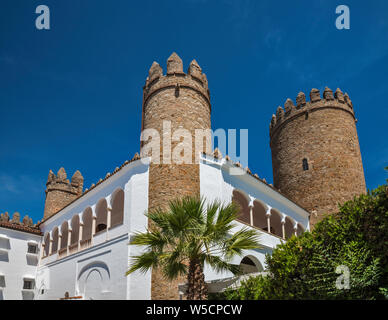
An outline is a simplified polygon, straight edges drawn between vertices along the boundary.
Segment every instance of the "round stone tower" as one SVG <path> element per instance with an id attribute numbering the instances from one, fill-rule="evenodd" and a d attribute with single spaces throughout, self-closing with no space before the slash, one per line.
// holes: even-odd
<path id="1" fill-rule="evenodd" d="M 183 196 L 196 194 L 200 193 L 198 153 L 211 150 L 211 143 L 205 144 L 206 139 L 202 138 L 202 147 L 196 146 L 195 137 L 198 131 L 205 132 L 208 140 L 210 135 L 211 122 L 210 117 L 211 109 L 207 78 L 195 60 L 190 63 L 187 73 L 183 73 L 183 63 L 177 54 L 173 53 L 167 60 L 167 72 L 164 76 L 162 69 L 158 63 L 154 62 L 151 67 L 143 91 L 142 132 L 151 131 L 150 137 L 159 136 L 161 141 L 156 143 L 160 148 L 160 154 L 152 152 L 152 158 L 149 171 L 149 209 L 167 206 L 169 201 Z M 152 271 L 152 299 L 179 299 L 178 288 L 178 283 L 184 283 L 186 279 L 179 279 L 173 282 L 166 282 L 158 271 Z M 142 157 L 151 155 L 145 150 L 146 146 L 152 138 L 141 142 L 141 151 Z M 190 137 L 184 134 L 184 128 Z"/>
<path id="2" fill-rule="evenodd" d="M 366 192 L 365 180 L 356 126 L 356 121 L 352 103 L 348 95 L 342 93 L 340 89 L 336 90 L 334 96 L 332 90 L 326 87 L 323 93 L 323 99 L 321 99 L 319 90 L 313 88 L 310 93 L 310 101 L 306 102 L 305 94 L 301 92 L 296 97 L 296 107 L 290 98 L 286 100 L 284 109 L 279 106 L 270 123 L 270 144 L 272 155 L 274 186 L 292 200 L 311 212 L 310 221 L 311 227 L 326 214 L 335 213 L 338 209 L 338 205 L 352 199 L 356 196 Z"/>

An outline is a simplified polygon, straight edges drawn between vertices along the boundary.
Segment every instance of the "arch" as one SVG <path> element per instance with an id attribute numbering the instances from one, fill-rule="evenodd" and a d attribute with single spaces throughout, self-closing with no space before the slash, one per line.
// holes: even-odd
<path id="1" fill-rule="evenodd" d="M 96 228 L 95 233 L 106 231 L 107 227 L 107 203 L 106 199 L 102 199 L 97 203 L 96 210 Z"/>
<path id="2" fill-rule="evenodd" d="M 250 215 L 249 202 L 249 198 L 241 191 L 235 189 L 234 191 L 233 189 L 232 201 L 239 205 L 240 210 L 239 211 L 238 219 L 246 223 L 250 224 Z"/>
<path id="3" fill-rule="evenodd" d="M 267 206 L 262 203 L 262 202 L 258 200 L 254 200 L 253 207 L 253 226 L 257 227 L 266 231 L 268 230 L 267 220 L 266 216 Z"/>
<path id="4" fill-rule="evenodd" d="M 271 210 L 270 226 L 271 224 L 271 233 L 277 236 L 282 238 L 283 237 L 282 232 L 282 225 L 281 220 L 282 222 L 282 217 L 281 213 L 277 210 L 273 208 Z"/>
<path id="5" fill-rule="evenodd" d="M 288 239 L 294 235 L 295 234 L 294 229 L 295 221 L 289 217 L 287 216 L 286 215 L 285 222 L 285 238 Z"/>
<path id="6" fill-rule="evenodd" d="M 61 245 L 60 249 L 64 249 L 67 248 L 68 242 L 68 236 L 69 226 L 67 221 L 64 221 L 61 226 L 61 232 L 62 236 L 61 241 Z"/>
<path id="7" fill-rule="evenodd" d="M 77 291 L 84 295 L 85 299 L 107 299 L 103 295 L 103 291 L 105 291 L 108 287 L 110 279 L 110 271 L 108 266 L 105 262 L 99 261 L 93 261 L 82 268 L 78 275 L 77 280 Z"/>
<path id="8" fill-rule="evenodd" d="M 305 231 L 303 227 L 299 222 L 297 225 L 297 236 L 299 236 Z"/>
<path id="9" fill-rule="evenodd" d="M 124 191 L 120 188 L 113 193 L 111 203 L 111 209 L 112 207 L 111 215 L 111 219 L 110 228 L 112 228 L 123 223 L 124 215 Z"/>
<path id="10" fill-rule="evenodd" d="M 247 274 L 252 273 L 262 272 L 264 269 L 263 267 L 257 258 L 251 255 L 250 255 L 243 257 L 243 258 L 240 263 L 240 270 L 241 270 L 243 274 Z"/>
<path id="11" fill-rule="evenodd" d="M 74 216 L 73 217 L 71 221 L 71 227 L 72 231 L 71 235 L 70 244 L 72 245 L 76 243 L 78 243 L 79 239 L 79 231 L 80 219 L 78 214 Z"/>
<path id="12" fill-rule="evenodd" d="M 44 245 L 45 243 L 44 252 L 45 256 L 48 256 L 50 253 L 50 234 L 51 233 L 47 232 L 44 237 Z"/>
<path id="13" fill-rule="evenodd" d="M 52 248 L 51 252 L 52 254 L 57 252 L 58 250 L 59 233 L 59 231 L 58 227 L 55 227 L 55 228 L 52 233 L 53 234 L 52 239 L 53 237 Z"/>
<path id="14" fill-rule="evenodd" d="M 91 240 L 92 236 L 93 218 L 93 213 L 91 208 L 89 207 L 85 209 L 82 216 L 83 226 L 82 241 L 86 241 Z"/>

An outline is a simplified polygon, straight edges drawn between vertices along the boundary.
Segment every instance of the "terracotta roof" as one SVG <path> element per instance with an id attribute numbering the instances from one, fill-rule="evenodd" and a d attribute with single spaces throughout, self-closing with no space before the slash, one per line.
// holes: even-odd
<path id="1" fill-rule="evenodd" d="M 0 221 L 0 227 L 2 227 L 19 231 L 30 233 L 38 235 L 43 235 L 40 230 L 37 226 L 27 226 L 23 224 L 18 223 L 14 223 L 10 221 L 6 222 L 7 221 Z"/>

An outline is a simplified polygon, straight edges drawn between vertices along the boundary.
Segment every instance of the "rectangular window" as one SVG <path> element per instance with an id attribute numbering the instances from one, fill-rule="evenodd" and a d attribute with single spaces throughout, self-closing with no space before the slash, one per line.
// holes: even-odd
<path id="1" fill-rule="evenodd" d="M 28 244 L 28 250 L 27 252 L 29 253 L 36 254 L 38 250 L 37 245 L 32 244 Z"/>
<path id="2" fill-rule="evenodd" d="M 24 289 L 30 290 L 34 289 L 34 281 L 32 280 L 26 280 L 25 278 L 23 288 Z"/>

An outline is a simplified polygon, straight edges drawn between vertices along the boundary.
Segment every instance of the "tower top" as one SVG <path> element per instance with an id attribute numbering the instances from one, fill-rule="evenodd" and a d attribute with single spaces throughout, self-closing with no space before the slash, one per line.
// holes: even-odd
<path id="1" fill-rule="evenodd" d="M 352 103 L 347 93 L 343 94 L 341 90 L 338 87 L 333 95 L 331 88 L 325 87 L 323 94 L 323 98 L 321 98 L 319 89 L 314 88 L 310 90 L 310 101 L 306 101 L 306 97 L 303 92 L 299 92 L 296 98 L 296 106 L 291 99 L 287 98 L 283 109 L 280 105 L 276 110 L 276 114 L 273 115 L 270 123 L 270 137 L 272 137 L 278 130 L 281 127 L 286 123 L 297 117 L 313 112 L 317 110 L 326 108 L 341 109 L 352 115 L 355 120 L 355 117 Z"/>
<path id="2" fill-rule="evenodd" d="M 158 63 L 154 61 L 149 69 L 149 73 L 143 91 L 143 101 L 145 106 L 148 99 L 157 92 L 169 88 L 175 88 L 178 95 L 179 93 L 179 89 L 182 88 L 193 90 L 200 94 L 207 102 L 210 109 L 210 95 L 207 78 L 196 60 L 193 60 L 190 64 L 186 74 L 183 70 L 183 63 L 181 58 L 174 51 L 167 60 L 167 71 L 165 75 L 163 73 L 163 69 Z"/>

